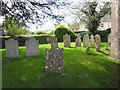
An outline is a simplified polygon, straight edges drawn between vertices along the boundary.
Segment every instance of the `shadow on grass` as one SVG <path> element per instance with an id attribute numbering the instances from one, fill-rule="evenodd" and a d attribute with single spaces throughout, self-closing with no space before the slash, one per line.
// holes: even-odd
<path id="1" fill-rule="evenodd" d="M 97 56 L 98 54 L 91 51 L 86 51 L 86 54 L 90 55 Z"/>
<path id="2" fill-rule="evenodd" d="M 110 51 L 110 49 L 106 49 L 104 50 Z"/>
<path id="3" fill-rule="evenodd" d="M 101 51 L 96 51 L 99 52 L 103 54 L 108 56 L 109 55 L 111 54 L 106 54 L 106 53 L 100 50 Z"/>

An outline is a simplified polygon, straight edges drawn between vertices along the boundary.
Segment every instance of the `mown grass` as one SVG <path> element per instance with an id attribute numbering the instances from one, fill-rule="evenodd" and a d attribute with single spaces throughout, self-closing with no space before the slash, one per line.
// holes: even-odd
<path id="1" fill-rule="evenodd" d="M 120 78 L 120 74 L 118 73 L 118 69 L 119 65 L 114 63 L 119 63 L 116 61 L 103 56 L 104 54 L 109 55 L 110 53 L 110 51 L 106 50 L 104 50 L 106 43 L 102 43 L 101 47 L 101 51 L 103 52 L 96 52 L 95 47 L 91 47 L 90 50 L 91 51 L 85 51 L 85 47 L 75 47 L 75 43 L 71 43 L 71 47 L 69 48 L 65 48 L 63 43 L 59 43 L 59 48 L 64 48 L 64 74 L 46 73 L 45 70 L 45 50 L 46 48 L 50 49 L 52 45 L 48 44 L 41 44 L 39 45 L 40 55 L 38 56 L 30 57 L 26 57 L 25 54 L 26 48 L 24 47 L 19 47 L 19 58 L 14 58 L 10 59 L 5 57 L 6 50 L 4 49 L 0 50 L 2 53 L 2 67 L 3 65 L 2 71 L 3 69 L 2 76 L 2 84 L 3 88 L 117 88 L 119 83 L 118 81 Z"/>

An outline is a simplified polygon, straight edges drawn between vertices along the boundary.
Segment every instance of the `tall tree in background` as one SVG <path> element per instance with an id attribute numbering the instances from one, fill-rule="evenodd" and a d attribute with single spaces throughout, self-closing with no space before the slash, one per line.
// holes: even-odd
<path id="1" fill-rule="evenodd" d="M 87 26 L 86 26 L 89 31 L 94 34 L 94 33 L 100 25 L 100 21 L 110 10 L 110 2 L 100 2 L 102 3 L 98 2 L 85 2 L 81 5 L 83 5 L 80 9 L 79 7 L 77 11 L 72 13 L 72 14 L 76 15 L 79 20 L 80 21 L 81 21 L 85 22 Z M 100 5 L 101 4 L 103 5 Z"/>
<path id="2" fill-rule="evenodd" d="M 46 19 L 47 18 L 56 20 L 58 22 L 62 21 L 64 17 L 65 16 L 63 16 L 59 14 L 53 13 L 55 12 L 54 9 L 60 10 L 59 9 L 61 8 L 59 7 L 63 7 L 68 4 L 63 1 L 59 2 L 61 0 L 37 0 L 39 1 L 31 0 L 24 0 L 26 1 L 20 0 L 12 0 L 6 1 L 8 0 L 3 0 L 1 1 L 2 5 L 1 7 L 2 11 L 2 16 L 6 18 L 5 19 L 12 17 L 14 17 L 24 22 L 23 26 L 27 24 L 25 23 L 31 23 L 41 25 Z M 18 25 L 22 25 L 18 22 L 17 21 Z"/>
<path id="3" fill-rule="evenodd" d="M 24 27 L 19 27 L 24 24 L 22 21 L 17 21 L 19 20 L 13 17 L 12 18 L 8 18 L 5 20 L 4 21 L 2 24 L 2 28 L 5 30 L 6 34 L 7 35 L 12 36 L 19 35 L 23 35 L 31 33 L 29 31 L 24 28 L 26 27 L 22 28 Z M 19 25 L 16 23 L 19 22 Z"/>

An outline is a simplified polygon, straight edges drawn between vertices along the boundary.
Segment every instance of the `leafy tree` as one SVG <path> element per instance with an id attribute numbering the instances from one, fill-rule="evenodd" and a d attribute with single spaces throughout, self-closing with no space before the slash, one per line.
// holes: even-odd
<path id="1" fill-rule="evenodd" d="M 6 17 L 4 18 L 15 17 L 19 19 L 17 20 L 21 20 L 25 23 L 23 24 L 26 24 L 26 22 L 36 24 L 36 23 L 40 25 L 46 21 L 46 18 L 53 19 L 57 21 L 58 22 L 62 21 L 64 17 L 64 15 L 60 15 L 55 13 L 54 14 L 55 10 L 59 10 L 62 7 L 66 6 L 68 3 L 60 1 L 61 0 L 40 0 L 38 3 L 38 0 L 37 1 L 33 0 L 34 1 L 30 0 L 26 0 L 26 1 L 21 0 L 17 1 L 18 0 L 11 0 L 7 1 L 2 0 L 2 7 L 1 5 L 2 12 L 2 16 Z M 18 24 L 19 26 L 19 22 L 17 22 Z"/>
<path id="2" fill-rule="evenodd" d="M 62 42 L 63 40 L 63 35 L 68 34 L 71 36 L 71 39 L 73 42 L 76 37 L 75 33 L 63 25 L 59 25 L 55 27 L 57 28 L 56 29 L 54 33 L 55 35 L 58 39 L 58 41 Z"/>
<path id="3" fill-rule="evenodd" d="M 110 13 L 110 2 L 103 2 L 105 3 L 101 2 L 84 2 L 83 5 L 83 7 L 78 10 L 74 13 L 71 13 L 75 15 L 76 15 L 79 20 L 85 22 L 87 26 L 86 26 L 90 32 L 94 34 L 94 33 L 100 25 L 100 20 L 107 14 L 108 14 L 109 11 Z"/>
<path id="4" fill-rule="evenodd" d="M 12 18 L 8 18 L 3 22 L 2 27 L 5 31 L 6 29 L 6 35 L 12 36 L 19 35 L 24 35 L 29 33 L 29 31 L 24 28 L 23 28 L 19 26 L 20 25 L 24 24 L 23 23 L 22 21 L 18 21 L 18 19 L 17 19 L 13 17 Z M 16 21 L 20 22 L 20 24 L 18 25 L 16 22 L 18 22 Z"/>

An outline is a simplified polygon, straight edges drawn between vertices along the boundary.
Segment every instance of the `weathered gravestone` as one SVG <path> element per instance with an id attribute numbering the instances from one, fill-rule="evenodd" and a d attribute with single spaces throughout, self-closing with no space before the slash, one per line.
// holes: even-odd
<path id="1" fill-rule="evenodd" d="M 80 33 L 77 37 L 77 39 L 75 41 L 75 46 L 77 47 L 81 46 L 81 37 Z"/>
<path id="2" fill-rule="evenodd" d="M 111 38 L 112 36 L 111 41 L 111 56 L 115 58 L 119 58 L 120 60 L 120 1 L 118 0 L 119 1 L 114 1 L 112 2 L 111 13 L 112 22 L 111 25 Z"/>
<path id="3" fill-rule="evenodd" d="M 108 43 L 105 48 L 105 50 L 109 50 L 108 47 Z"/>
<path id="4" fill-rule="evenodd" d="M 109 33 L 108 36 L 108 44 L 111 44 L 111 33 Z"/>
<path id="5" fill-rule="evenodd" d="M 105 50 L 109 50 L 108 47 L 110 44 L 111 46 L 111 37 L 112 39 L 111 34 L 110 32 L 108 35 L 108 43 L 105 48 Z"/>
<path id="6" fill-rule="evenodd" d="M 83 46 L 88 47 L 89 45 L 89 35 L 86 33 L 83 38 Z"/>
<path id="7" fill-rule="evenodd" d="M 18 41 L 11 38 L 12 39 L 6 40 L 5 39 L 5 44 L 6 52 L 6 56 L 7 58 L 11 58 L 18 57 Z"/>
<path id="8" fill-rule="evenodd" d="M 39 55 L 39 40 L 37 40 L 33 37 L 31 37 L 27 40 L 26 41 L 26 56 L 30 57 L 31 56 L 35 56 Z"/>
<path id="9" fill-rule="evenodd" d="M 56 49 L 52 49 L 50 50 L 46 49 L 46 72 L 51 72 L 60 73 L 64 73 L 64 53 L 63 55 L 64 51 L 63 49 L 60 50 Z"/>
<path id="10" fill-rule="evenodd" d="M 90 46 L 95 46 L 95 44 L 94 35 L 91 35 L 90 38 Z"/>
<path id="11" fill-rule="evenodd" d="M 57 49 L 58 47 L 58 42 L 57 37 L 51 37 L 51 48 L 53 49 Z"/>
<path id="12" fill-rule="evenodd" d="M 96 51 L 100 51 L 100 47 L 101 39 L 100 35 L 96 34 L 95 37 L 96 47 Z"/>
<path id="13" fill-rule="evenodd" d="M 64 47 L 70 47 L 70 35 L 66 34 L 63 36 L 64 43 Z"/>

